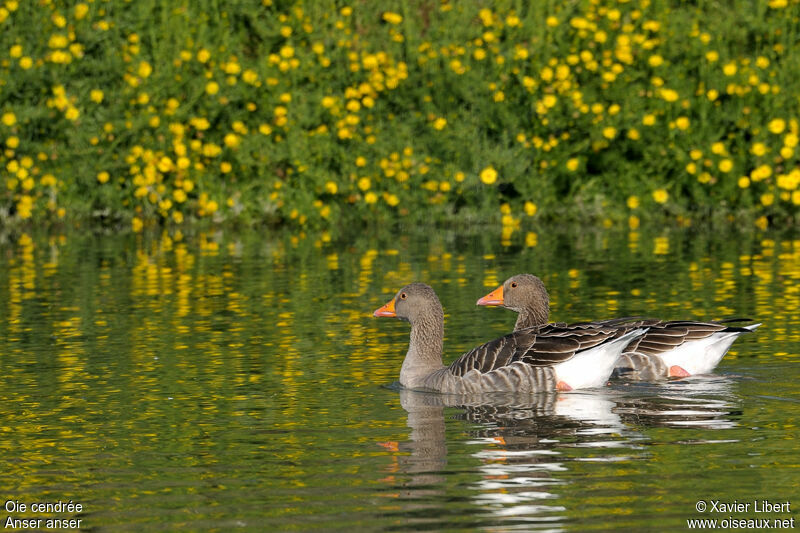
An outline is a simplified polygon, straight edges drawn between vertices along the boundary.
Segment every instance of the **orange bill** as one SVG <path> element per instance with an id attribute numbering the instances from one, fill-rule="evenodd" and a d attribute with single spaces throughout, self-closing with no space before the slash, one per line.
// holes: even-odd
<path id="1" fill-rule="evenodd" d="M 476 305 L 483 306 L 499 306 L 504 304 L 503 295 L 503 287 L 502 285 L 497 288 L 481 298 L 477 301 Z"/>
<path id="2" fill-rule="evenodd" d="M 396 317 L 395 308 L 395 300 L 393 297 L 391 300 L 373 312 L 373 316 L 378 317 Z"/>

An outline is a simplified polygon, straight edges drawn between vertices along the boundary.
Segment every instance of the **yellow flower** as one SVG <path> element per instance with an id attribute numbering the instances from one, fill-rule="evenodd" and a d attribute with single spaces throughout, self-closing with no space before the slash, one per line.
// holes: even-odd
<path id="1" fill-rule="evenodd" d="M 749 177 L 745 176 L 743 176 L 738 179 L 738 186 L 743 189 L 748 188 L 750 185 L 750 181 Z"/>
<path id="2" fill-rule="evenodd" d="M 15 114 L 12 112 L 7 112 L 2 115 L 2 123 L 7 126 L 13 126 L 17 121 Z"/>
<path id="3" fill-rule="evenodd" d="M 697 167 L 696 163 L 692 162 L 691 162 L 687 164 L 685 168 L 687 172 L 688 173 L 694 175 L 697 171 Z"/>
<path id="4" fill-rule="evenodd" d="M 27 195 L 23 195 L 20 199 L 16 206 L 17 210 L 17 214 L 20 218 L 25 219 L 30 218 L 32 214 L 33 204 L 33 199 Z"/>
<path id="5" fill-rule="evenodd" d="M 774 134 L 781 134 L 784 130 L 786 125 L 784 120 L 780 118 L 777 118 L 770 121 L 767 126 L 770 132 Z"/>
<path id="6" fill-rule="evenodd" d="M 229 132 L 224 136 L 223 141 L 225 145 L 230 148 L 236 148 L 240 145 L 241 141 L 240 137 L 234 133 Z"/>
<path id="7" fill-rule="evenodd" d="M 766 145 L 765 144 L 760 142 L 755 142 L 751 148 L 751 152 L 755 155 L 758 156 L 762 156 L 767 153 L 768 149 Z"/>
<path id="8" fill-rule="evenodd" d="M 629 209 L 636 209 L 639 207 L 640 203 L 638 196 L 633 195 L 628 197 L 627 201 L 627 205 Z"/>
<path id="9" fill-rule="evenodd" d="M 205 210 L 210 214 L 216 212 L 218 208 L 218 204 L 215 200 L 211 200 L 205 204 Z"/>
<path id="10" fill-rule="evenodd" d="M 254 85 L 258 83 L 258 75 L 255 71 L 251 69 L 246 69 L 242 74 L 242 78 L 244 82 L 249 84 Z"/>
<path id="11" fill-rule="evenodd" d="M 685 130 L 689 128 L 690 122 L 689 118 L 684 116 L 681 116 L 676 119 L 675 123 L 679 130 Z"/>
<path id="12" fill-rule="evenodd" d="M 433 123 L 433 128 L 437 130 L 442 130 L 447 125 L 447 121 L 444 117 L 440 117 L 436 119 L 435 119 Z"/>
<path id="13" fill-rule="evenodd" d="M 617 136 L 617 131 L 614 127 L 608 126 L 609 127 L 605 127 L 602 131 L 603 136 L 610 140 Z"/>
<path id="14" fill-rule="evenodd" d="M 566 163 L 566 168 L 570 171 L 574 171 L 578 169 L 579 165 L 580 162 L 578 158 L 570 158 Z"/>
<path id="15" fill-rule="evenodd" d="M 219 86 L 217 82 L 213 81 L 210 81 L 206 86 L 205 90 L 209 95 L 213 95 L 217 94 L 219 90 Z"/>
<path id="16" fill-rule="evenodd" d="M 650 56 L 648 60 L 648 64 L 652 67 L 657 67 L 663 64 L 663 57 L 657 54 L 653 54 L 655 55 Z"/>
<path id="17" fill-rule="evenodd" d="M 760 200 L 763 206 L 769 206 L 773 204 L 774 200 L 774 195 L 771 193 L 765 193 L 761 195 Z"/>
<path id="18" fill-rule="evenodd" d="M 724 143 L 717 141 L 718 142 L 714 142 L 711 146 L 711 152 L 717 155 L 722 155 L 726 154 L 727 151 L 725 147 Z"/>
<path id="19" fill-rule="evenodd" d="M 719 162 L 718 167 L 721 172 L 726 173 L 730 172 L 732 170 L 733 166 L 733 162 L 729 159 L 724 159 Z"/>
<path id="20" fill-rule="evenodd" d="M 366 193 L 364 197 L 364 199 L 365 203 L 369 204 L 373 204 L 377 202 L 378 198 L 377 194 L 374 194 L 376 193 L 370 191 L 370 192 Z"/>
<path id="21" fill-rule="evenodd" d="M 764 164 L 756 168 L 750 173 L 750 177 L 752 181 L 760 181 L 769 178 L 772 174 L 772 168 L 768 165 Z"/>
<path id="22" fill-rule="evenodd" d="M 143 224 L 142 220 L 135 216 L 132 220 L 132 230 L 137 233 L 142 231 L 143 225 Z"/>
<path id="23" fill-rule="evenodd" d="M 524 204 L 524 210 L 527 216 L 533 216 L 537 213 L 538 209 L 537 205 L 534 203 L 530 201 L 526 201 Z"/>
<path id="24" fill-rule="evenodd" d="M 232 169 L 232 165 L 230 162 L 224 161 L 220 163 L 220 171 L 224 174 L 230 173 Z"/>
<path id="25" fill-rule="evenodd" d="M 365 191 L 369 190 L 371 186 L 371 180 L 367 177 L 363 177 L 358 180 L 357 185 L 360 190 Z"/>
<path id="26" fill-rule="evenodd" d="M 330 194 L 336 194 L 338 190 L 338 187 L 336 183 L 332 181 L 327 181 L 325 185 L 325 191 Z"/>
<path id="27" fill-rule="evenodd" d="M 559 22 L 558 18 L 554 16 L 548 16 L 546 19 L 546 25 L 549 27 L 554 27 L 558 26 Z"/>
<path id="28" fill-rule="evenodd" d="M 65 48 L 69 44 L 69 40 L 66 36 L 59 34 L 52 34 L 49 39 L 48 44 L 48 48 L 58 49 Z"/>
<path id="29" fill-rule="evenodd" d="M 706 59 L 710 62 L 715 62 L 719 59 L 719 55 L 717 51 L 708 51 L 706 54 Z"/>
<path id="30" fill-rule="evenodd" d="M 667 201 L 669 197 L 668 192 L 664 189 L 656 189 L 652 194 L 653 199 L 656 203 L 663 204 Z"/>
<path id="31" fill-rule="evenodd" d="M 383 20 L 390 23 L 390 24 L 397 25 L 401 23 L 403 19 L 402 15 L 392 12 L 385 12 L 382 17 Z"/>
<path id="32" fill-rule="evenodd" d="M 33 61 L 29 56 L 25 56 L 25 57 L 20 58 L 19 63 L 20 67 L 25 70 L 26 70 L 30 69 L 33 65 Z"/>
<path id="33" fill-rule="evenodd" d="M 674 102 L 678 100 L 679 96 L 678 92 L 675 90 L 666 88 L 662 88 L 659 92 L 661 98 L 668 102 Z"/>
<path id="34" fill-rule="evenodd" d="M 74 15 L 77 20 L 81 20 L 85 17 L 89 10 L 88 5 L 84 3 L 80 3 L 75 6 L 74 11 Z"/>
<path id="35" fill-rule="evenodd" d="M 642 120 L 642 124 L 646 126 L 651 126 L 655 124 L 656 120 L 656 116 L 653 114 L 645 114 Z"/>
<path id="36" fill-rule="evenodd" d="M 736 64 L 733 62 L 729 62 L 723 66 L 723 73 L 727 76 L 731 76 L 735 75 L 738 69 Z"/>
<path id="37" fill-rule="evenodd" d="M 109 181 L 110 176 L 108 172 L 106 171 L 101 171 L 101 172 L 97 174 L 97 179 L 99 183 L 103 184 Z"/>
<path id="38" fill-rule="evenodd" d="M 138 75 L 143 78 L 149 77 L 152 72 L 152 66 L 146 61 L 142 61 L 139 65 L 137 71 Z"/>
<path id="39" fill-rule="evenodd" d="M 496 170 L 491 166 L 485 168 L 481 171 L 479 176 L 481 181 L 485 184 L 489 185 L 493 184 L 497 180 L 498 174 Z"/>
<path id="40" fill-rule="evenodd" d="M 90 99 L 96 103 L 100 103 L 102 102 L 104 98 L 104 94 L 102 90 L 97 89 L 93 89 L 90 93 Z"/>
<path id="41" fill-rule="evenodd" d="M 9 52 L 9 56 L 13 58 L 18 58 L 22 56 L 23 50 L 21 45 L 14 45 L 10 48 Z"/>
<path id="42" fill-rule="evenodd" d="M 176 202 L 181 203 L 185 202 L 187 198 L 187 194 L 186 193 L 183 189 L 175 189 L 173 192 L 173 197 Z"/>
<path id="43" fill-rule="evenodd" d="M 204 49 L 200 49 L 197 53 L 197 60 L 202 63 L 206 63 L 210 58 L 211 54 L 210 53 L 207 49 L 203 48 Z"/>
<path id="44" fill-rule="evenodd" d="M 383 198 L 384 196 L 384 201 L 389 205 L 393 207 L 399 204 L 399 199 L 395 194 L 389 193 L 384 193 Z"/>

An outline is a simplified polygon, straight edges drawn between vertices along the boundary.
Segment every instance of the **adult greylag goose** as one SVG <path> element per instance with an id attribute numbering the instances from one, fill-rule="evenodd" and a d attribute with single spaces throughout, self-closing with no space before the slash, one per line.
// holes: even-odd
<path id="1" fill-rule="evenodd" d="M 489 392 L 548 392 L 605 385 L 623 348 L 644 333 L 645 329 L 635 329 L 601 326 L 573 330 L 552 326 L 514 332 L 479 346 L 463 354 L 448 366 L 443 366 L 442 355 L 444 328 L 443 308 L 433 289 L 424 283 L 412 283 L 405 286 L 388 302 L 372 314 L 377 317 L 393 317 L 410 322 L 411 327 L 409 347 L 400 371 L 400 384 L 406 388 L 431 390 L 445 393 L 470 394 Z"/>
<path id="2" fill-rule="evenodd" d="M 617 319 L 569 324 L 561 323 L 556 325 L 567 328 L 577 328 L 611 326 L 634 328 L 648 327 L 646 334 L 632 340 L 624 349 L 615 367 L 614 374 L 634 379 L 650 380 L 666 377 L 680 377 L 707 373 L 714 369 L 739 335 L 755 330 L 761 324 L 755 324 L 742 327 L 729 325 L 733 320 L 718 322 L 672 321 L 653 319 L 622 318 Z M 519 274 L 508 279 L 499 287 L 478 300 L 476 305 L 499 306 L 518 312 L 515 331 L 526 328 L 539 327 L 547 324 L 549 317 L 549 298 L 543 282 L 536 276 L 529 274 Z"/>

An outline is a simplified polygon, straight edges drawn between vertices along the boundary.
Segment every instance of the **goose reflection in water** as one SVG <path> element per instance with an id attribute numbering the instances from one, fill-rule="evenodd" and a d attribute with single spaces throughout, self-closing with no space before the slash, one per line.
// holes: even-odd
<path id="1" fill-rule="evenodd" d="M 474 471 L 480 478 L 474 483 L 473 512 L 494 517 L 508 516 L 550 524 L 560 521 L 565 510 L 563 506 L 543 502 L 559 498 L 552 490 L 566 482 L 558 474 L 568 470 L 561 448 L 581 443 L 601 446 L 604 439 L 616 446 L 629 433 L 619 416 L 612 411 L 616 404 L 606 390 L 564 394 L 517 395 L 508 393 L 496 393 L 477 395 L 447 395 L 419 392 L 404 389 L 399 391 L 401 404 L 408 414 L 408 425 L 411 429 L 408 441 L 400 443 L 380 443 L 386 448 L 400 453 L 394 456 L 389 470 L 392 474 L 384 480 L 393 484 L 393 496 L 406 500 L 402 513 L 413 513 L 413 520 L 424 520 L 419 514 L 428 506 L 435 507 L 428 499 L 435 496 L 444 497 L 447 480 L 446 408 L 457 408 L 455 415 L 447 414 L 450 419 L 460 420 L 474 426 L 469 430 L 474 437 L 464 444 L 478 448 L 471 455 L 478 461 Z M 397 472 L 403 475 L 403 482 L 399 482 Z"/>
<path id="2" fill-rule="evenodd" d="M 608 388 L 562 394 L 520 395 L 501 393 L 466 396 L 419 392 L 403 389 L 399 391 L 401 405 L 408 414 L 409 440 L 398 443 L 380 443 L 395 452 L 385 482 L 392 484 L 391 495 L 405 502 L 398 511 L 405 519 L 427 523 L 438 518 L 426 515 L 426 509 L 441 509 L 432 499 L 445 498 L 453 467 L 447 465 L 446 419 L 464 421 L 472 438 L 463 443 L 478 448 L 470 455 L 478 461 L 471 467 L 479 479 L 471 482 L 475 491 L 469 512 L 475 520 L 500 520 L 511 527 L 523 525 L 560 529 L 568 514 L 559 489 L 572 481 L 567 474 L 576 462 L 610 462 L 650 460 L 646 445 L 649 439 L 642 431 L 649 427 L 726 429 L 737 426 L 736 418 L 740 413 L 731 377 L 705 376 L 657 384 L 615 384 Z"/>
<path id="3" fill-rule="evenodd" d="M 715 430 L 735 428 L 742 413 L 739 396 L 734 392 L 736 381 L 733 377 L 716 375 L 705 375 L 667 382 L 633 384 L 626 387 L 626 394 L 617 400 L 618 405 L 615 411 L 629 424 L 647 427 L 657 426 L 679 428 L 701 428 Z"/>

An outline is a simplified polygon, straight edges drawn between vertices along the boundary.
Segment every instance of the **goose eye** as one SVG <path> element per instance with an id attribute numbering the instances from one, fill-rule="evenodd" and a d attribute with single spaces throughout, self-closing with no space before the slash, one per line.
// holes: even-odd
<path id="1" fill-rule="evenodd" d="M 510 286 L 513 288 L 516 288 L 517 287 L 517 283 L 516 282 L 512 282 Z"/>
<path id="2" fill-rule="evenodd" d="M 400 296 L 401 299 L 406 299 L 406 293 L 401 293 Z"/>

